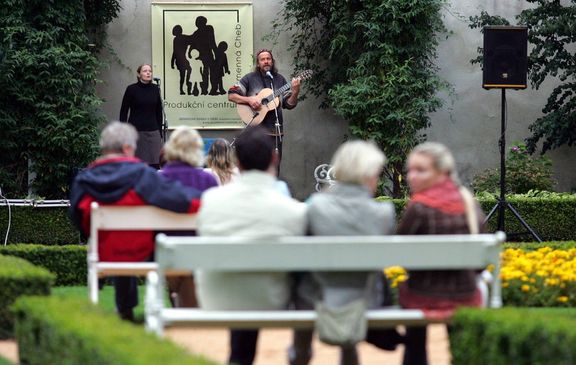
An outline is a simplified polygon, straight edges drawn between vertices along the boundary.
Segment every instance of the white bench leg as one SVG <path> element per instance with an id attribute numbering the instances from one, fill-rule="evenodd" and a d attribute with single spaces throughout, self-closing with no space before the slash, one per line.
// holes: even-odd
<path id="1" fill-rule="evenodd" d="M 93 304 L 97 304 L 98 302 L 99 289 L 98 284 L 98 275 L 93 258 L 91 252 L 88 255 L 88 284 L 89 296 L 90 300 Z"/>
<path id="2" fill-rule="evenodd" d="M 161 316 L 161 312 L 163 308 L 163 292 L 158 273 L 154 271 L 150 271 L 147 275 L 145 301 L 145 322 L 146 330 L 150 332 L 156 333 L 159 337 L 163 337 L 163 322 Z"/>

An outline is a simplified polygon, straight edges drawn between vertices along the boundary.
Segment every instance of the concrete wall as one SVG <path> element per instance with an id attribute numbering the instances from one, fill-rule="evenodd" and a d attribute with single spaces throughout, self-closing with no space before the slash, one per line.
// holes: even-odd
<path id="1" fill-rule="evenodd" d="M 523 0 L 502 1 L 496 0 L 475 1 L 471 0 L 451 0 L 444 13 L 445 24 L 451 33 L 446 40 L 443 36 L 438 52 L 440 74 L 454 86 L 454 97 L 446 97 L 446 107 L 432 115 L 432 127 L 427 131 L 428 139 L 445 143 L 455 152 L 463 180 L 470 181 L 474 174 L 485 168 L 498 166 L 498 140 L 500 132 L 500 90 L 485 91 L 481 87 L 482 74 L 479 66 L 470 64 L 469 60 L 476 57 L 476 49 L 483 43 L 480 31 L 468 29 L 467 18 L 485 9 L 491 13 L 501 15 L 511 19 L 527 5 Z M 285 138 L 281 177 L 288 182 L 296 197 L 304 200 L 314 189 L 313 171 L 318 164 L 329 162 L 332 154 L 345 137 L 347 127 L 345 122 L 337 117 L 329 110 L 318 110 L 318 101 L 307 99 L 294 110 L 285 113 Z M 138 64 L 151 61 L 150 0 L 123 0 L 120 16 L 108 28 L 109 42 L 116 55 L 105 53 L 102 57 L 110 61 L 109 68 L 102 73 L 104 83 L 99 86 L 100 95 L 106 99 L 102 109 L 109 119 L 117 118 L 123 93 L 127 85 L 135 81 L 135 69 Z M 507 91 L 508 111 L 508 142 L 521 140 L 529 135 L 528 125 L 540 115 L 547 97 L 554 86 L 554 80 L 547 80 L 539 90 Z M 261 39 L 271 30 L 271 21 L 280 10 L 280 0 L 253 0 L 254 20 L 254 48 L 259 49 L 272 46 Z M 576 186 L 576 171 L 571 160 L 576 154 L 575 149 L 562 148 L 549 154 L 553 160 L 559 190 L 569 190 Z M 288 38 L 282 38 L 273 51 L 281 74 L 290 74 L 292 70 L 290 63 L 292 56 L 284 49 Z M 202 136 L 231 138 L 235 131 L 204 131 Z"/>

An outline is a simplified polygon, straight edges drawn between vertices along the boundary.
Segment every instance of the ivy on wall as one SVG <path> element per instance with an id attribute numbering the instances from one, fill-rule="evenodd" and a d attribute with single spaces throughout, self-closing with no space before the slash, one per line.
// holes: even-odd
<path id="1" fill-rule="evenodd" d="M 358 138 L 374 140 L 390 159 L 385 174 L 391 184 L 387 193 L 396 197 L 403 195 L 403 169 L 408 152 L 426 137 L 421 133 L 430 123 L 429 113 L 438 109 L 442 102 L 436 95 L 438 90 L 449 86 L 437 76 L 435 63 L 438 34 L 444 31 L 441 10 L 445 2 L 441 0 L 324 0 L 317 1 L 301 0 L 283 0 L 283 9 L 273 24 L 274 30 L 268 38 L 272 39 L 286 32 L 292 37 L 288 48 L 295 54 L 293 64 L 297 70 L 310 69 L 316 71 L 313 79 L 305 85 L 312 95 L 324 97 L 322 106 L 333 108 L 336 113 L 348 121 L 351 134 Z"/>
<path id="2" fill-rule="evenodd" d="M 66 196 L 69 180 L 75 168 L 82 167 L 96 156 L 98 127 L 105 121 L 99 110 L 101 100 L 96 96 L 95 87 L 101 65 L 97 58 L 99 50 L 103 47 L 105 38 L 104 26 L 116 17 L 120 7 L 117 0 L 0 0 L 0 91 L 0 186 L 5 196 L 12 197 L 26 196 L 28 189 L 28 172 L 32 173 L 32 188 L 37 195 L 49 198 L 62 198 Z"/>

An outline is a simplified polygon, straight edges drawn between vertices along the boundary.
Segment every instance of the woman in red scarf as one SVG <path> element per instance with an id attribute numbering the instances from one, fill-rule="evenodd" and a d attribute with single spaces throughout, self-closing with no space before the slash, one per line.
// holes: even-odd
<path id="1" fill-rule="evenodd" d="M 407 179 L 412 194 L 398 228 L 398 234 L 410 235 L 427 234 L 462 234 L 477 233 L 482 224 L 483 213 L 468 191 L 459 185 L 454 159 L 450 151 L 443 144 L 427 142 L 416 147 L 409 156 L 407 166 Z M 443 270 L 439 271 L 409 271 L 409 278 L 400 288 L 400 303 L 403 308 L 445 310 L 452 310 L 458 306 L 480 306 L 482 302 L 481 295 L 476 284 L 476 272 L 469 270 Z M 403 365 L 427 365 L 426 344 L 426 327 L 407 327 L 406 344 Z"/>

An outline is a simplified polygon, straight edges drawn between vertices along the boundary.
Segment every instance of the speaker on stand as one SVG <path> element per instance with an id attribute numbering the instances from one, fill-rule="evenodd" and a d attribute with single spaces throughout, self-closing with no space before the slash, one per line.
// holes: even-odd
<path id="1" fill-rule="evenodd" d="M 485 26 L 483 30 L 484 37 L 483 60 L 483 78 L 482 87 L 486 89 L 501 89 L 501 133 L 499 141 L 500 159 L 500 195 L 497 202 L 487 216 L 485 222 L 489 220 L 496 211 L 498 211 L 498 226 L 497 230 L 505 232 L 505 213 L 506 209 L 510 210 L 515 217 L 533 238 L 539 242 L 543 242 L 538 235 L 526 222 L 512 205 L 506 199 L 506 163 L 505 159 L 506 149 L 506 123 L 507 119 L 506 102 L 506 89 L 527 89 L 527 46 L 528 42 L 527 27 L 523 26 Z M 508 236 L 518 235 L 523 233 L 515 233 Z"/>

